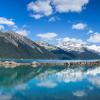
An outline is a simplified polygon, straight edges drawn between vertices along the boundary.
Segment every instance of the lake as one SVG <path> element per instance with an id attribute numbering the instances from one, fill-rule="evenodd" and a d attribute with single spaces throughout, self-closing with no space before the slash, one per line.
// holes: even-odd
<path id="1" fill-rule="evenodd" d="M 7 68 L 3 66 L 0 67 L 0 100 L 100 100 L 100 66 L 85 66 L 81 67 L 79 66 L 73 67 L 55 66 L 43 66 L 41 65 L 40 67 L 36 67 L 34 68 L 31 66 L 21 66 L 13 68 Z"/>

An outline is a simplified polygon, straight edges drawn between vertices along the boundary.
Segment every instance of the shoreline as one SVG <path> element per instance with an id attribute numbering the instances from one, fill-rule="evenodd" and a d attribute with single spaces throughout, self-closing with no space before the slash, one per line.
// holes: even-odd
<path id="1" fill-rule="evenodd" d="M 41 62 L 37 61 L 29 62 L 22 62 L 8 61 L 0 61 L 0 67 L 3 66 L 7 68 L 11 67 L 12 68 L 19 66 L 30 66 L 34 67 L 43 66 L 64 66 L 68 67 L 73 66 L 100 66 L 100 60 L 74 60 L 76 61 L 72 60 L 74 61 L 68 60 L 70 61 L 66 60 L 65 62 L 65 60 L 61 62 L 55 61 L 51 61 L 49 62 L 48 60 L 48 62 L 44 60 L 44 62 L 39 61 Z"/>

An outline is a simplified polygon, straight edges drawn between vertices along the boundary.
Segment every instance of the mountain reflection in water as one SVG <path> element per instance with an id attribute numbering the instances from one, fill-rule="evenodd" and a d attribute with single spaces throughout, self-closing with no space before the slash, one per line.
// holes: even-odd
<path id="1" fill-rule="evenodd" d="M 49 66 L 43 66 L 34 68 L 31 66 L 18 66 L 20 67 L 10 68 L 0 67 L 0 100 L 100 100 L 100 67 L 98 66 L 89 67 L 89 66 L 80 67 L 80 66 L 75 67 L 71 67 L 55 66 L 47 67 Z"/>

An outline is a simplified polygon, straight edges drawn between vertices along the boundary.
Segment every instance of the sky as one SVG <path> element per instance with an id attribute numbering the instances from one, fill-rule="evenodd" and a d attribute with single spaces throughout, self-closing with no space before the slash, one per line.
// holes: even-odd
<path id="1" fill-rule="evenodd" d="M 58 41 L 58 40 L 63 41 L 73 41 L 85 43 L 92 45 L 100 46 L 100 4 L 100 0 L 0 0 L 0 31 L 14 31 L 19 34 L 26 36 L 31 39 L 35 41 L 44 40 L 42 41 L 47 41 L 50 43 L 54 43 Z"/>

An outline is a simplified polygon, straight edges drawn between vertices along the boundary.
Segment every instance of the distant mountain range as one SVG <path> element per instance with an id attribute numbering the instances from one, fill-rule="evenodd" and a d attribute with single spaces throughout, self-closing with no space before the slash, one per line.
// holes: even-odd
<path id="1" fill-rule="evenodd" d="M 100 53 L 98 50 L 98 52 L 89 46 L 79 43 L 70 41 L 64 42 L 60 42 L 62 43 L 55 45 L 57 46 L 54 46 L 42 41 L 43 42 L 37 42 L 39 45 L 50 51 L 59 56 L 60 56 L 60 59 L 100 59 Z"/>
<path id="2" fill-rule="evenodd" d="M 71 41 L 62 42 L 64 41 L 60 42 L 60 44 L 58 44 L 58 48 L 59 47 L 65 50 L 66 51 L 67 51 L 75 55 L 77 59 L 98 59 L 100 55 L 100 47 L 98 46 L 94 46 L 96 47 L 92 46 L 94 45 L 90 46 L 87 44 L 85 44 L 77 42 L 73 41 L 75 42 Z"/>
<path id="3" fill-rule="evenodd" d="M 98 48 L 97 52 L 95 48 L 93 51 L 93 48 L 89 46 L 86 46 L 82 44 L 80 44 L 73 42 L 70 41 L 66 42 L 62 42 L 59 44 L 55 46 L 56 45 L 52 45 L 48 43 L 41 41 L 35 42 L 29 39 L 28 38 L 13 32 L 0 32 L 0 58 L 11 58 L 22 59 L 20 58 L 27 59 L 100 59 L 100 49 Z"/>

